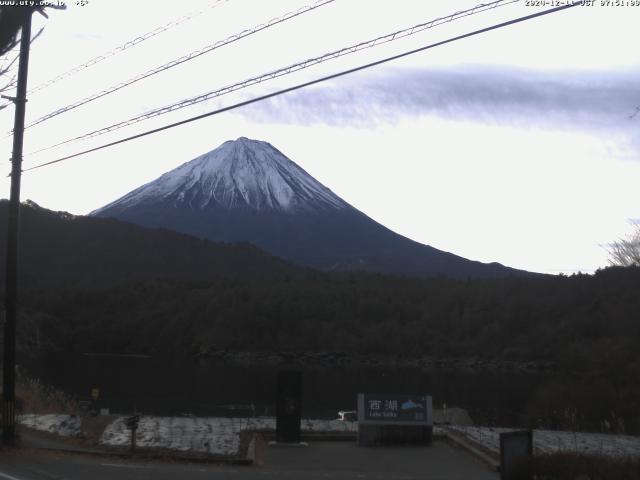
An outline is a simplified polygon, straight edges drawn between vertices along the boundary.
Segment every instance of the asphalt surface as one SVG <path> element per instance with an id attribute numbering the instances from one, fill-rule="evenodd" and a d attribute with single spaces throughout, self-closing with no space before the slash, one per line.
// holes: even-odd
<path id="1" fill-rule="evenodd" d="M 134 461 L 102 456 L 81 455 L 70 453 L 55 453 L 34 449 L 0 451 L 0 480 L 55 480 L 168 479 L 248 480 L 259 479 L 315 479 L 434 480 L 496 480 L 499 475 L 463 451 L 439 441 L 428 447 L 392 447 L 360 448 L 350 442 L 312 442 L 305 448 L 259 446 L 256 466 L 228 466 L 165 461 Z"/>

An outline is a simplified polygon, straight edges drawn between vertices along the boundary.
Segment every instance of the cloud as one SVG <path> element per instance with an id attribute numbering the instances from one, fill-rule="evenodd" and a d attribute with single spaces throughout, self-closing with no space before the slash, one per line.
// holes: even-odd
<path id="1" fill-rule="evenodd" d="M 640 101 L 640 70 L 600 71 L 537 71 L 503 67 L 465 66 L 445 69 L 411 69 L 387 68 L 376 74 L 349 78 L 273 98 L 238 111 L 243 115 L 260 122 L 290 123 L 311 125 L 319 123 L 340 126 L 370 127 L 380 123 L 394 123 L 408 116 L 430 115 L 448 119 L 532 128 L 588 131 L 608 135 L 621 135 L 640 148 L 640 114 L 633 116 Z"/>

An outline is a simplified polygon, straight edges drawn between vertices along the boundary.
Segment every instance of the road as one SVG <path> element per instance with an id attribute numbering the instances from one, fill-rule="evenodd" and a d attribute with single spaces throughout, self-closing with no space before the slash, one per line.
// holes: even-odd
<path id="1" fill-rule="evenodd" d="M 173 462 L 156 462 L 130 461 L 109 457 L 54 453 L 36 450 L 0 451 L 0 480 L 103 480 L 180 479 L 235 480 L 315 479 L 428 480 L 496 480 L 499 476 L 465 453 L 443 442 L 435 442 L 432 447 L 360 448 L 348 442 L 313 442 L 306 448 L 276 447 L 264 447 L 260 455 L 262 466 L 230 466 Z"/>

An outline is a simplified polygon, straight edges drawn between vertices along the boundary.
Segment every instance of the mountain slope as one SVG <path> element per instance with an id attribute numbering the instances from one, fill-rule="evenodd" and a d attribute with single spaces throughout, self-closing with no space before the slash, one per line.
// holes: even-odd
<path id="1" fill-rule="evenodd" d="M 42 208 L 31 202 L 22 204 L 21 217 L 19 263 L 20 282 L 23 287 L 67 287 L 98 288 L 126 282 L 162 279 L 204 281 L 222 278 L 247 279 L 281 279 L 287 277 L 299 277 L 305 274 L 302 269 L 272 256 L 249 244 L 217 244 L 168 230 L 153 230 L 117 220 L 76 216 L 63 212 L 55 212 Z M 4 259 L 6 250 L 6 223 L 8 202 L 0 199 L 0 258 Z M 0 263 L 0 285 L 5 282 L 3 259 Z"/>
<path id="2" fill-rule="evenodd" d="M 382 226 L 345 202 L 268 143 L 242 137 L 234 141 L 227 141 L 216 149 L 180 166 L 91 214 L 100 217 L 112 217 L 150 227 L 162 227 L 217 241 L 248 241 L 276 255 L 300 264 L 327 270 L 364 270 L 423 276 L 444 275 L 457 278 L 478 277 L 495 277 L 525 273 L 495 263 L 487 264 L 473 261 L 412 241 Z"/>

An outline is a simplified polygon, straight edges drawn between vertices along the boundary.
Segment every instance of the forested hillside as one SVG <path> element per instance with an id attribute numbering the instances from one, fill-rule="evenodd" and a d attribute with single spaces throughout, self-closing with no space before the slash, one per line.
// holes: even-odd
<path id="1" fill-rule="evenodd" d="M 314 274 L 306 278 L 267 281 L 243 280 L 220 280 L 212 282 L 147 282 L 122 285 L 104 290 L 71 289 L 22 292 L 20 330 L 22 351 L 32 353 L 49 349 L 79 352 L 145 353 L 173 356 L 196 356 L 222 350 L 288 352 L 293 355 L 314 352 L 341 352 L 345 355 L 369 355 L 383 362 L 400 357 L 447 359 L 463 357 L 515 362 L 552 362 L 560 379 L 543 386 L 531 401 L 531 416 L 550 427 L 600 429 L 604 418 L 614 427 L 621 418 L 626 422 L 618 431 L 640 431 L 637 413 L 640 402 L 640 388 L 635 380 L 640 377 L 640 295 L 640 268 L 611 268 L 589 275 L 473 281 L 441 279 L 424 280 L 365 274 Z"/>
<path id="2" fill-rule="evenodd" d="M 19 346 L 22 355 L 54 350 L 71 352 L 136 353 L 176 356 L 205 356 L 222 350 L 287 352 L 292 355 L 325 352 L 376 357 L 382 362 L 395 358 L 475 358 L 494 361 L 527 362 L 550 362 L 567 379 L 549 385 L 538 393 L 536 412 L 545 411 L 553 418 L 565 408 L 568 399 L 597 420 L 607 411 L 632 419 L 640 406 L 640 390 L 635 379 L 640 378 L 640 294 L 640 267 L 608 268 L 591 275 L 517 277 L 481 280 L 425 279 L 366 273 L 322 273 L 295 267 L 248 245 L 217 244 L 167 231 L 150 230 L 112 220 L 71 216 L 29 206 L 23 209 L 21 264 L 24 275 L 21 281 L 19 319 Z M 626 429 L 640 430 L 640 425 L 628 419 Z M 6 203 L 0 203 L 0 219 L 6 212 Z"/>
<path id="3" fill-rule="evenodd" d="M 85 289 L 106 287 L 129 282 L 161 279 L 184 280 L 212 280 L 221 278 L 272 279 L 305 275 L 304 270 L 269 254 L 248 243 L 230 244 L 216 243 L 167 230 L 149 229 L 116 220 L 71 215 L 65 212 L 55 212 L 42 208 L 30 201 L 21 207 L 20 245 L 19 249 L 20 285 L 24 288 L 64 287 Z M 0 286 L 4 283 L 7 201 L 0 199 Z"/>

